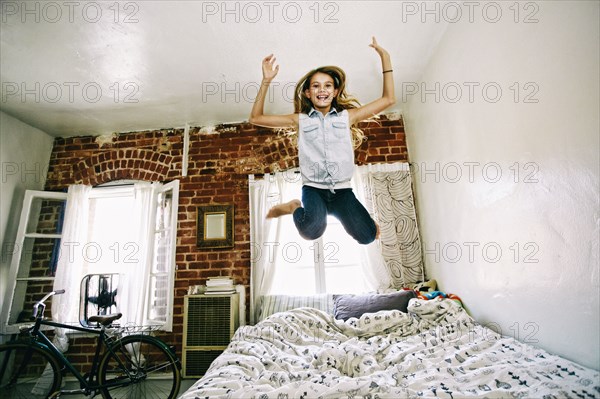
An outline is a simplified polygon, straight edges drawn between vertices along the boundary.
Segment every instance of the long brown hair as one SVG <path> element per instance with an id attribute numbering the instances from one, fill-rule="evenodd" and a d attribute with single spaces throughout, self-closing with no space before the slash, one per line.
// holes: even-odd
<path id="1" fill-rule="evenodd" d="M 360 102 L 354 97 L 346 93 L 346 74 L 342 69 L 336 66 L 323 66 L 310 71 L 301 78 L 298 82 L 295 89 L 294 104 L 294 112 L 308 114 L 313 106 L 312 102 L 305 96 L 305 90 L 309 89 L 312 77 L 317 73 L 323 73 L 329 75 L 333 80 L 334 84 L 334 88 L 338 90 L 338 95 L 332 100 L 332 107 L 339 111 L 346 109 L 350 109 L 357 108 L 361 106 Z M 352 140 L 354 148 L 358 148 L 366 138 L 362 130 L 355 125 L 351 126 Z"/>

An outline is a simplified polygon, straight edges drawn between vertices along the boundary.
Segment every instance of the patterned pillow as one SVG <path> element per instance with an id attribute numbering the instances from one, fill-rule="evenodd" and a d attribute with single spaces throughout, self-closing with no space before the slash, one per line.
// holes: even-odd
<path id="1" fill-rule="evenodd" d="M 404 290 L 395 292 L 379 294 L 359 295 L 348 294 L 346 295 L 333 295 L 334 305 L 334 309 L 333 314 L 336 319 L 346 320 L 352 317 L 358 318 L 365 313 L 374 313 L 381 310 L 399 310 L 406 313 L 409 300 L 417 297 L 416 293 L 412 290 Z"/>

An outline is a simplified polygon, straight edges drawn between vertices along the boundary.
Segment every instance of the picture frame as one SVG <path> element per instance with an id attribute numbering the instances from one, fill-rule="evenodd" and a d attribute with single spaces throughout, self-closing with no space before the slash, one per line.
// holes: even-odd
<path id="1" fill-rule="evenodd" d="M 197 206 L 197 248 L 230 248 L 234 246 L 234 205 L 221 205 L 214 204 L 210 205 Z"/>

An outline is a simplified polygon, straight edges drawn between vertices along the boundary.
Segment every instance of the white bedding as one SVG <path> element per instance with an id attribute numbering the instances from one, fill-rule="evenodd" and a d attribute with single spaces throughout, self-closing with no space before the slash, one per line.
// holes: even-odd
<path id="1" fill-rule="evenodd" d="M 331 315 L 316 309 L 302 308 L 275 314 L 254 326 L 245 326 L 238 329 L 226 351 L 215 360 L 205 375 L 180 397 L 187 399 L 198 398 L 255 398 L 259 399 L 316 398 L 406 398 L 429 397 L 452 398 L 600 398 L 599 373 L 510 338 L 500 336 L 493 331 L 476 323 L 456 301 L 439 299 L 429 301 L 414 299 L 409 303 L 408 314 L 397 311 L 382 311 L 343 321 L 337 320 Z"/>

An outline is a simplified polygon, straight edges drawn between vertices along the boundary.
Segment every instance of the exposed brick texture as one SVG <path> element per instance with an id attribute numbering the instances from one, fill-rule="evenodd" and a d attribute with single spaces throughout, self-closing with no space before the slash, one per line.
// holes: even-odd
<path id="1" fill-rule="evenodd" d="M 248 197 L 248 175 L 269 173 L 288 169 L 299 165 L 294 137 L 245 123 L 216 126 L 214 130 L 205 132 L 198 128 L 191 128 L 187 177 L 182 177 L 183 129 L 174 129 L 116 134 L 108 141 L 90 137 L 56 138 L 52 152 L 45 190 L 61 191 L 76 183 L 96 185 L 113 180 L 130 179 L 165 182 L 180 179 L 180 185 L 176 262 L 178 268 L 175 281 L 174 322 L 173 341 L 182 343 L 183 313 L 183 299 L 190 285 L 203 284 L 208 277 L 231 275 L 237 284 L 244 284 L 249 293 L 250 266 L 249 204 Z M 355 152 L 356 164 L 381 163 L 407 161 L 407 151 L 402 120 L 392 120 L 382 117 L 378 123 L 371 122 L 360 125 L 368 139 Z M 234 232 L 235 246 L 230 249 L 197 249 L 196 244 L 197 206 L 210 204 L 235 204 Z"/>

